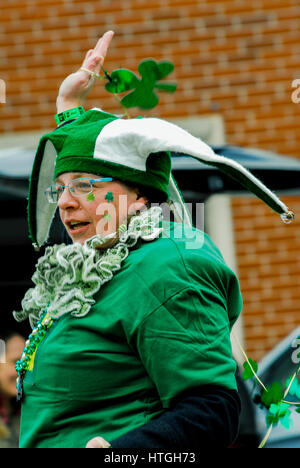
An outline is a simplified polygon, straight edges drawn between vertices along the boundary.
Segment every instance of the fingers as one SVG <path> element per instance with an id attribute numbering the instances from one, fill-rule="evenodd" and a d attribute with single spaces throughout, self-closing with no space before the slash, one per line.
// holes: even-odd
<path id="1" fill-rule="evenodd" d="M 107 52 L 111 42 L 114 35 L 114 31 L 108 31 L 101 37 L 103 38 L 100 38 L 95 47 L 94 50 L 97 55 L 101 56 L 105 59 Z"/>
<path id="2" fill-rule="evenodd" d="M 90 49 L 87 53 L 85 59 L 87 59 L 93 54 L 94 50 L 95 49 Z"/>
<path id="3" fill-rule="evenodd" d="M 87 443 L 86 448 L 106 448 L 110 447 L 110 445 L 104 438 L 100 437 L 96 437 L 92 439 Z"/>
<path id="4" fill-rule="evenodd" d="M 114 31 L 108 31 L 99 39 L 94 49 L 90 49 L 87 53 L 83 62 L 82 67 L 94 72 L 99 73 L 101 65 L 103 65 L 109 46 L 114 35 Z"/>
<path id="5" fill-rule="evenodd" d="M 88 51 L 82 65 L 83 68 L 87 68 L 88 69 L 91 71 L 96 71 L 96 67 L 104 63 L 104 57 L 101 55 L 95 54 L 95 52 L 93 48 L 92 50 Z"/>

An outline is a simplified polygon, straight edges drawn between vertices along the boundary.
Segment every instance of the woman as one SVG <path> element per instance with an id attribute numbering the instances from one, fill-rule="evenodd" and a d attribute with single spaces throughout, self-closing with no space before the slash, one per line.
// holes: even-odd
<path id="1" fill-rule="evenodd" d="M 47 247 L 45 254 L 39 261 L 33 279 L 35 287 L 28 291 L 22 303 L 23 311 L 14 314 L 18 321 L 29 317 L 33 330 L 18 365 L 18 396 L 22 398 L 21 447 L 41 447 L 136 448 L 197 449 L 209 446 L 229 447 L 237 435 L 240 406 L 235 377 L 236 366 L 231 353 L 230 331 L 241 310 L 241 296 L 237 278 L 225 263 L 218 249 L 205 234 L 194 229 L 190 224 L 185 206 L 172 177 L 170 151 L 186 148 L 194 155 L 212 164 L 229 165 L 225 158 L 217 158 L 210 148 L 176 127 L 158 119 L 123 119 L 96 109 L 84 113 L 78 109 L 60 117 L 63 122 L 57 130 L 44 136 L 40 141 L 31 177 L 28 214 L 31 239 L 38 248 L 46 242 L 56 208 L 73 244 Z M 94 50 L 88 52 L 81 71 L 68 77 L 62 85 L 57 102 L 59 115 L 82 104 L 104 59 L 113 34 L 109 31 L 98 43 Z M 278 212 L 288 213 L 287 208 L 250 174 L 235 165 L 229 171 L 244 175 L 260 197 L 272 202 Z M 163 220 L 161 207 L 150 205 L 165 202 L 171 198 L 173 212 L 184 224 Z"/>

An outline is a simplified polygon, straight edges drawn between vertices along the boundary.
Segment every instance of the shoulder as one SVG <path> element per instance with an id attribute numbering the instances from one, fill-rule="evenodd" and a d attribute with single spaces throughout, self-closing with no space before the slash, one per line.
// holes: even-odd
<path id="1" fill-rule="evenodd" d="M 163 232 L 160 238 L 154 241 L 147 243 L 143 242 L 129 257 L 130 261 L 134 266 L 135 271 L 145 278 L 160 278 L 164 277 L 170 280 L 176 277 L 180 277 L 181 281 L 199 280 L 200 277 L 207 276 L 224 281 L 226 277 L 235 275 L 226 264 L 220 251 L 207 234 L 194 228 L 175 223 L 171 223 L 163 222 Z"/>

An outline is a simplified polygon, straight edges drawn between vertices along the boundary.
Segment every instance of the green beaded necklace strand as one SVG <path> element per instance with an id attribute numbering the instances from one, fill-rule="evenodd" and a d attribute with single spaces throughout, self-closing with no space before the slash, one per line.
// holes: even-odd
<path id="1" fill-rule="evenodd" d="M 37 325 L 33 330 L 25 344 L 25 347 L 21 359 L 16 362 L 16 370 L 18 375 L 17 382 L 17 401 L 20 401 L 22 399 L 23 391 L 23 381 L 26 373 L 29 368 L 35 353 L 38 347 L 46 335 L 47 332 L 53 323 L 53 319 L 49 316 L 45 308 Z"/>

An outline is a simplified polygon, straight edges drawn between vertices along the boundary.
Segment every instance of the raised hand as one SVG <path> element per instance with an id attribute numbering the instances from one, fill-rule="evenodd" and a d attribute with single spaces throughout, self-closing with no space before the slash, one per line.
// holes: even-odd
<path id="1" fill-rule="evenodd" d="M 78 71 L 69 75 L 62 83 L 60 87 L 56 103 L 57 109 L 57 114 L 79 106 L 82 106 L 86 97 L 92 88 L 96 78 L 91 74 L 86 71 L 78 70 Z M 86 55 L 81 67 L 95 74 L 99 74 L 101 67 L 104 63 L 110 43 L 114 35 L 114 31 L 108 31 L 99 39 L 94 49 L 89 50 Z"/>

